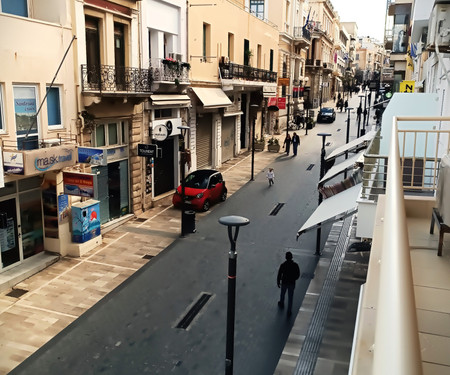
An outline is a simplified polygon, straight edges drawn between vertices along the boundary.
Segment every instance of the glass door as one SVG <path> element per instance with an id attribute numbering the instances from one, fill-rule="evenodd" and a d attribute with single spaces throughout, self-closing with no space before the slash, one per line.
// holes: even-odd
<path id="1" fill-rule="evenodd" d="M 20 261 L 19 236 L 19 228 L 17 220 L 16 198 L 13 198 L 0 202 L 0 249 L 2 268 L 5 268 L 15 263 Z"/>

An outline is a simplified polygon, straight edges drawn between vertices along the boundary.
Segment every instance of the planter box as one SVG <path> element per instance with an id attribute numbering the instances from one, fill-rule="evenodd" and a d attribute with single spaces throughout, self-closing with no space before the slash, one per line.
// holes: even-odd
<path id="1" fill-rule="evenodd" d="M 263 143 L 255 143 L 254 146 L 255 151 L 263 151 L 265 146 L 265 144 Z"/>
<path id="2" fill-rule="evenodd" d="M 278 153 L 280 149 L 280 145 L 279 144 L 277 145 L 268 145 L 268 150 L 269 152 L 273 152 Z"/>

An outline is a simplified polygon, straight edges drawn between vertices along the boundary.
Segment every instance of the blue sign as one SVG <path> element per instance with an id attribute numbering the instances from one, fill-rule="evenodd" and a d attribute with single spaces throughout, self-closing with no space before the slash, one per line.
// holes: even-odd
<path id="1" fill-rule="evenodd" d="M 103 149 L 98 148 L 94 148 L 78 147 L 78 159 L 79 163 L 86 163 L 94 165 L 107 165 L 107 158 L 105 153 Z"/>

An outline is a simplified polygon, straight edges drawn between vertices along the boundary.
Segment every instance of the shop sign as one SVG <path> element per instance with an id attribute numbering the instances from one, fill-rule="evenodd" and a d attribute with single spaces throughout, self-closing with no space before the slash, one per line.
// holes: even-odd
<path id="1" fill-rule="evenodd" d="M 400 83 L 400 87 L 399 92 L 402 93 L 414 93 L 415 85 L 415 81 L 409 81 L 405 80 L 401 82 Z"/>
<path id="2" fill-rule="evenodd" d="M 64 194 L 71 195 L 86 197 L 94 197 L 94 174 L 83 173 L 73 172 L 63 172 Z"/>
<path id="3" fill-rule="evenodd" d="M 278 78 L 278 86 L 289 86 L 290 82 L 290 79 L 288 78 Z"/>
<path id="4" fill-rule="evenodd" d="M 164 141 L 167 139 L 168 135 L 168 130 L 166 126 L 164 125 L 157 125 L 157 126 L 153 128 L 153 139 L 157 140 L 158 141 Z"/>
<path id="5" fill-rule="evenodd" d="M 277 105 L 279 109 L 286 109 L 286 98 L 284 97 L 279 97 L 277 101 Z"/>
<path id="6" fill-rule="evenodd" d="M 103 148 L 96 148 L 78 147 L 78 162 L 81 163 L 87 163 L 93 165 L 101 165 L 106 166 L 107 164 L 107 158 Z"/>
<path id="7" fill-rule="evenodd" d="M 113 148 L 109 148 L 105 151 L 107 151 L 107 159 L 109 163 L 115 161 L 124 159 L 128 158 L 128 146 L 121 146 L 119 147 Z"/>
<path id="8" fill-rule="evenodd" d="M 182 125 L 182 123 L 181 118 L 169 118 L 171 119 L 156 120 L 152 121 L 153 136 L 158 131 L 156 128 L 161 125 L 166 127 L 167 131 L 167 137 L 170 136 L 180 135 L 181 133 L 180 129 L 178 127 Z"/>
<path id="9" fill-rule="evenodd" d="M 273 106 L 277 106 L 277 97 L 272 97 L 268 98 L 268 107 Z"/>
<path id="10" fill-rule="evenodd" d="M 74 152 L 75 154 L 75 145 L 71 146 L 58 146 L 28 151 L 24 152 L 25 160 L 25 175 L 45 172 L 51 170 L 61 169 L 65 167 L 73 166 L 76 162 Z"/>
<path id="11" fill-rule="evenodd" d="M 5 151 L 3 152 L 4 164 L 3 162 L 4 168 L 4 172 L 14 174 L 19 174 L 23 175 L 24 174 L 24 170 L 23 153 L 19 152 L 11 152 Z"/>
<path id="12" fill-rule="evenodd" d="M 138 155 L 138 156 L 147 157 L 156 157 L 157 151 L 157 146 L 154 144 L 138 144 L 138 149 L 137 147 Z"/>

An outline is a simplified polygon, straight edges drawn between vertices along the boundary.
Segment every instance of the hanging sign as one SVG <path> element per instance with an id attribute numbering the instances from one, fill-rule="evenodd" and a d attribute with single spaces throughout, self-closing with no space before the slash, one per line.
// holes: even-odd
<path id="1" fill-rule="evenodd" d="M 162 141 L 166 140 L 169 134 L 168 135 L 168 130 L 166 126 L 164 125 L 158 125 L 153 128 L 153 139 L 157 140 L 158 141 Z"/>
<path id="2" fill-rule="evenodd" d="M 73 172 L 63 172 L 64 194 L 71 195 L 86 197 L 94 197 L 94 174 Z"/>
<path id="3" fill-rule="evenodd" d="M 137 150 L 138 152 L 138 156 L 146 157 L 150 157 L 152 158 L 157 157 L 157 145 L 153 144 L 138 144 Z"/>

